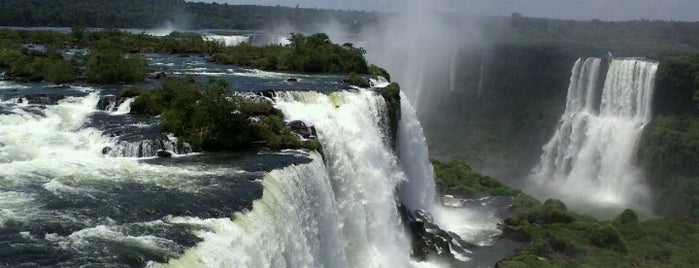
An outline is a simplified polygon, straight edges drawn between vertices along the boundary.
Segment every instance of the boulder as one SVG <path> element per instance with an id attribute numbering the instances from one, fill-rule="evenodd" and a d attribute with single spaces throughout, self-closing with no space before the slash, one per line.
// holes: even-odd
<path id="1" fill-rule="evenodd" d="M 105 155 L 109 154 L 113 149 L 111 148 L 113 147 L 107 146 L 102 149 L 102 154 Z"/>
<path id="2" fill-rule="evenodd" d="M 187 142 L 183 142 L 182 147 L 182 152 L 185 154 L 189 154 L 193 152 L 191 145 Z"/>
<path id="3" fill-rule="evenodd" d="M 105 95 L 100 97 L 100 99 L 97 104 L 97 109 L 104 111 L 109 111 L 114 109 L 118 106 L 117 102 L 119 101 L 115 95 Z"/>
<path id="4" fill-rule="evenodd" d="M 173 156 L 173 153 L 170 151 L 163 150 L 159 150 L 158 152 L 157 150 L 157 156 L 163 158 L 169 158 Z"/>
<path id="5" fill-rule="evenodd" d="M 274 90 L 259 90 L 261 91 L 257 91 L 256 94 L 267 98 L 274 99 L 272 98 L 276 97 L 276 94 Z"/>
<path id="6" fill-rule="evenodd" d="M 315 128 L 311 127 L 308 127 L 303 121 L 299 120 L 295 120 L 288 123 L 287 122 L 287 126 L 292 129 L 293 132 L 297 134 L 306 139 L 310 138 L 315 135 Z"/>

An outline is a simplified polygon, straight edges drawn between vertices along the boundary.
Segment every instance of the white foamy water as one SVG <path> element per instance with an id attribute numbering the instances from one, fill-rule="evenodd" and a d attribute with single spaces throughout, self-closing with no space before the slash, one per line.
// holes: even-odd
<path id="1" fill-rule="evenodd" d="M 643 206 L 648 194 L 643 175 L 636 165 L 636 157 L 637 145 L 644 126 L 651 120 L 650 103 L 652 98 L 655 74 L 658 63 L 635 59 L 615 59 L 611 61 L 601 93 L 597 87 L 601 60 L 593 57 L 575 62 L 571 77 L 565 114 L 561 117 L 561 122 L 554 135 L 544 147 L 539 165 L 534 169 L 531 180 L 539 185 L 543 195 L 553 196 L 575 204 L 592 204 L 602 207 L 615 207 L 619 208 Z"/>
<path id="2" fill-rule="evenodd" d="M 326 94 L 311 92 L 280 93 L 276 106 L 290 119 L 302 120 L 315 126 L 324 149 L 324 158 L 312 152 L 313 163 L 289 167 L 269 173 L 263 181 L 264 190 L 262 199 L 255 201 L 251 212 L 235 214 L 233 222 L 229 219 L 211 219 L 207 220 L 184 218 L 179 220 L 204 226 L 209 230 L 198 233 L 205 241 L 168 264 L 178 267 L 204 266 L 211 267 L 408 267 L 416 264 L 410 260 L 410 244 L 398 214 L 394 191 L 398 184 L 405 179 L 390 148 L 385 142 L 385 130 L 381 127 L 385 119 L 385 104 L 380 96 L 368 91 L 360 91 L 355 93 L 341 92 Z"/>
<path id="3" fill-rule="evenodd" d="M 226 46 L 235 46 L 240 44 L 243 43 L 249 42 L 249 36 L 233 35 L 209 35 L 207 36 L 203 36 L 203 39 L 207 41 L 212 41 L 220 43 Z"/>

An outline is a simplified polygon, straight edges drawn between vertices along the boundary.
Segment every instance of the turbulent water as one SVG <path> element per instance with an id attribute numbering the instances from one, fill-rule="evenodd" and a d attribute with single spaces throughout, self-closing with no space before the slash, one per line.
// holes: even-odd
<path id="1" fill-rule="evenodd" d="M 197 57 L 184 58 L 147 55 L 152 68 L 179 75 L 191 73 L 200 78 L 214 75 L 241 87 L 260 88 L 292 88 L 276 94 L 275 104 L 289 120 L 302 120 L 314 126 L 323 148 L 321 153 L 302 151 L 180 154 L 172 147 L 175 139 L 158 133 L 157 118 L 129 115 L 129 105 L 135 99 L 118 99 L 114 90 L 79 87 L 56 89 L 49 85 L 0 82 L 0 238 L 0 266 L 92 266 L 325 267 L 432 267 L 434 263 L 420 263 L 411 259 L 411 239 L 398 209 L 402 203 L 411 211 L 420 209 L 433 214 L 435 223 L 476 245 L 489 246 L 499 232 L 495 214 L 488 200 L 461 201 L 457 207 L 443 207 L 437 199 L 427 145 L 414 109 L 407 101 L 402 102 L 396 148 L 392 148 L 386 104 L 381 96 L 372 90 L 356 89 L 344 92 L 339 77 L 282 74 L 236 68 L 227 68 L 202 61 Z M 63 98 L 52 104 L 28 103 L 28 95 L 46 95 Z M 165 160 L 153 157 L 159 149 L 173 150 L 176 156 Z M 320 88 L 324 92 L 296 91 L 295 87 Z M 378 78 L 371 82 L 378 87 L 387 85 L 386 79 Z M 478 256 L 458 256 L 465 261 Z M 502 257 L 492 257 L 485 266 Z M 296 77 L 298 82 L 286 81 Z"/>
<path id="2" fill-rule="evenodd" d="M 540 162 L 533 172 L 532 180 L 544 189 L 544 195 L 549 195 L 575 203 L 591 203 L 600 206 L 625 207 L 640 207 L 649 194 L 644 184 L 643 175 L 635 165 L 637 146 L 643 127 L 651 118 L 651 102 L 657 63 L 638 59 L 612 59 L 605 76 L 602 72 L 602 60 L 597 58 L 578 59 L 573 68 L 568 93 L 565 112 L 553 137 L 544 147 Z"/>

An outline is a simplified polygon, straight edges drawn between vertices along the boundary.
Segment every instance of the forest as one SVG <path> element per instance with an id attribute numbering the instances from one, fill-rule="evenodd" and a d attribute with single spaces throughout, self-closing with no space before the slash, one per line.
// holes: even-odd
<path id="1" fill-rule="evenodd" d="M 147 1 L 131 0 L 118 1 L 102 0 L 87 1 L 71 0 L 8 0 L 0 2 L 0 25 L 11 26 L 32 26 L 71 27 L 75 26 L 103 28 L 163 28 L 167 22 L 180 29 L 227 29 L 250 30 L 272 29 L 282 26 L 290 26 L 298 31 L 308 30 L 319 23 L 334 21 L 341 25 L 346 25 L 351 30 L 356 30 L 377 20 L 378 14 L 369 12 L 280 7 L 197 3 L 187 2 L 183 0 L 151 0 Z"/>

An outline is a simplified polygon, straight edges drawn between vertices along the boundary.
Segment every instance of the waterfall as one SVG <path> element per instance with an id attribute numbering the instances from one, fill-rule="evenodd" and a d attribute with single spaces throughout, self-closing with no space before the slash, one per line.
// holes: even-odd
<path id="1" fill-rule="evenodd" d="M 202 266 L 231 267 L 408 267 L 414 265 L 410 259 L 410 243 L 398 213 L 395 189 L 406 179 L 387 141 L 386 106 L 382 97 L 370 91 L 361 90 L 357 92 L 336 92 L 328 94 L 313 92 L 280 92 L 275 104 L 288 119 L 301 120 L 316 127 L 323 148 L 324 158 L 314 153 L 309 156 L 314 160 L 309 164 L 289 167 L 268 174 L 263 182 L 264 190 L 262 200 L 255 201 L 252 212 L 235 214 L 234 220 L 226 219 L 203 220 L 182 218 L 187 222 L 200 222 L 207 230 L 198 234 L 204 241 L 169 264 L 179 267 Z"/>
<path id="2" fill-rule="evenodd" d="M 596 58 L 578 59 L 572 70 L 565 111 L 559 125 L 550 141 L 544 146 L 540 162 L 533 170 L 531 179 L 552 196 L 576 203 L 590 203 L 616 207 L 637 206 L 648 194 L 641 171 L 635 166 L 637 146 L 644 125 L 649 122 L 651 115 L 650 106 L 657 63 L 638 59 L 613 59 L 610 64 L 600 93 L 597 87 L 600 74 L 601 60 Z"/>
<path id="3" fill-rule="evenodd" d="M 402 202 L 411 210 L 424 209 L 432 212 L 436 201 L 436 194 L 433 169 L 429 161 L 429 154 L 422 127 L 417 118 L 416 112 L 409 102 L 401 101 L 401 118 L 397 134 L 399 159 L 408 180 L 401 185 L 399 195 Z M 406 96 L 401 91 L 401 99 L 405 100 Z"/>
<path id="4" fill-rule="evenodd" d="M 211 41 L 218 42 L 225 46 L 235 46 L 245 42 L 249 42 L 250 37 L 248 36 L 234 35 L 209 35 L 202 38 L 206 41 Z"/>

